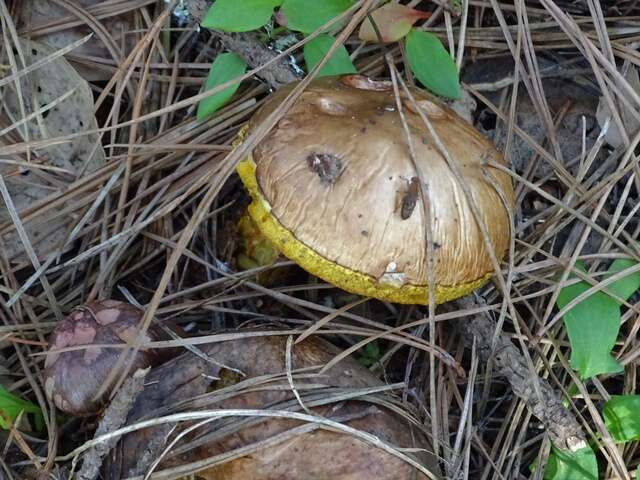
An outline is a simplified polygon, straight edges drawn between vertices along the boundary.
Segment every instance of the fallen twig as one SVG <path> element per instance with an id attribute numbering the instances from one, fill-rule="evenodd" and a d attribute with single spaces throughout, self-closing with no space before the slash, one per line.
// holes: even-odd
<path id="1" fill-rule="evenodd" d="M 115 396 L 105 412 L 94 435 L 94 439 L 121 428 L 126 422 L 128 414 L 137 396 L 142 390 L 144 386 L 144 380 L 150 368 L 142 370 L 137 370 L 123 385 Z M 103 459 L 118 441 L 117 437 L 97 444 L 89 450 L 83 457 L 83 464 L 77 476 L 78 480 L 94 480 L 97 478 Z"/>
<path id="2" fill-rule="evenodd" d="M 570 410 L 563 405 L 558 394 L 545 379 L 532 376 L 523 356 L 505 333 L 500 333 L 495 340 L 495 345 L 492 345 L 497 326 L 496 322 L 485 314 L 480 314 L 464 320 L 460 328 L 467 334 L 469 340 L 476 338 L 478 352 L 482 360 L 487 361 L 490 357 L 498 372 L 505 376 L 512 388 L 515 395 L 522 399 L 536 418 L 541 421 L 554 445 L 562 450 L 575 451 L 587 445 L 585 436 L 580 425 Z M 478 307 L 472 297 L 468 296 L 455 302 L 460 306 L 465 309 Z M 536 394 L 536 383 L 541 395 Z"/>

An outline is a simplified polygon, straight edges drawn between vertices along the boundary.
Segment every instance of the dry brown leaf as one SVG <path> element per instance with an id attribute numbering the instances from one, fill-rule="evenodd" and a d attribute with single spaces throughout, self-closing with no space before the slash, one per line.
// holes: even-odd
<path id="1" fill-rule="evenodd" d="M 431 13 L 417 10 L 404 5 L 393 3 L 389 3 L 372 12 L 371 16 L 378 30 L 377 32 L 369 18 L 365 19 L 362 24 L 359 31 L 359 38 L 364 41 L 379 42 L 378 32 L 383 42 L 393 42 L 401 39 L 407 34 L 415 22 L 421 19 L 425 19 L 430 17 Z"/>
<path id="2" fill-rule="evenodd" d="M 108 61 L 114 61 L 114 53 L 119 59 L 128 54 L 134 43 L 134 37 L 126 32 L 132 31 L 134 21 L 133 12 L 98 19 L 100 24 L 111 38 L 106 41 L 112 42 L 110 50 L 105 43 L 105 38 L 98 35 L 86 24 L 70 26 L 61 30 L 42 35 L 38 34 L 40 28 L 54 23 L 68 17 L 78 20 L 76 16 L 70 11 L 49 0 L 22 0 L 18 5 L 20 24 L 27 32 L 34 32 L 37 40 L 58 49 L 66 46 L 85 37 L 91 33 L 95 33 L 91 39 L 73 51 L 71 56 L 84 57 L 88 59 L 104 59 Z M 90 67 L 86 64 L 72 61 L 73 65 L 84 79 L 88 81 L 108 80 L 113 75 L 110 71 Z M 84 9 L 106 3 L 100 0 L 74 0 L 73 4 Z M 125 45 L 125 52 L 121 50 Z"/>
<path id="3" fill-rule="evenodd" d="M 53 106 L 42 112 L 10 132 L 14 139 L 21 136 L 19 141 L 52 139 L 98 128 L 94 112 L 93 96 L 88 84 L 64 58 L 58 58 L 45 64 L 20 78 L 20 87 L 26 117 L 54 102 Z M 35 149 L 31 161 L 59 168 L 65 171 L 46 171 L 38 168 L 24 169 L 18 174 L 15 165 L 0 165 L 0 172 L 4 177 L 17 211 L 22 211 L 48 196 L 65 190 L 78 174 L 92 172 L 105 163 L 105 154 L 96 133 L 76 137 L 70 140 L 43 148 Z M 38 218 L 38 224 L 32 222 L 24 225 L 39 258 L 53 250 L 64 238 L 71 219 L 57 219 Z M 3 125 L 11 125 L 22 120 L 19 97 L 15 82 L 0 89 L 4 104 L 0 114 Z M 45 58 L 55 51 L 51 46 L 28 40 L 21 40 L 21 49 L 27 66 Z M 13 231 L 5 237 L 6 252 L 11 260 L 24 260 L 24 246 Z M 5 203 L 0 206 L 0 221 L 3 227 L 12 224 Z M 0 142 L 7 142 L 6 138 L 0 137 Z"/>

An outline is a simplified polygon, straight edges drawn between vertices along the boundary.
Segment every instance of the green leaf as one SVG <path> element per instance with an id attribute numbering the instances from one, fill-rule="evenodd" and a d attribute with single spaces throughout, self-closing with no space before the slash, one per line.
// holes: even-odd
<path id="1" fill-rule="evenodd" d="M 564 314 L 563 318 L 568 334 L 571 347 L 570 361 L 572 368 L 578 371 L 581 378 L 585 379 L 599 374 L 620 372 L 624 369 L 610 354 L 618 335 L 621 320 L 619 307 L 616 301 L 599 290 L 583 300 Z M 564 288 L 560 291 L 556 304 L 561 309 L 574 299 L 589 289 L 590 285 L 585 282 L 580 282 Z"/>
<path id="2" fill-rule="evenodd" d="M 282 0 L 216 0 L 210 8 L 201 23 L 202 27 L 222 30 L 228 32 L 241 32 L 253 30 L 259 28 L 267 23 L 273 13 L 274 8 L 282 4 Z"/>
<path id="3" fill-rule="evenodd" d="M 369 343 L 364 346 L 365 353 L 368 357 L 376 359 L 380 359 L 381 355 L 381 353 L 377 341 L 373 341 Z"/>
<path id="4" fill-rule="evenodd" d="M 284 0 L 280 12 L 286 21 L 286 25 L 290 30 L 297 31 L 304 33 L 310 33 L 316 30 L 328 21 L 344 12 L 354 4 L 354 0 Z"/>
<path id="5" fill-rule="evenodd" d="M 225 83 L 244 74 L 247 65 L 241 57 L 234 53 L 224 53 L 218 55 L 212 65 L 205 85 L 205 90 L 209 90 L 217 86 Z M 222 90 L 215 94 L 200 101 L 197 111 L 197 119 L 201 120 L 212 114 L 232 98 L 241 83 L 239 82 Z"/>
<path id="6" fill-rule="evenodd" d="M 544 473 L 544 480 L 598 480 L 598 469 L 596 457 L 592 449 L 587 446 L 573 453 L 562 452 L 553 446 Z"/>
<path id="7" fill-rule="evenodd" d="M 454 99 L 460 98 L 460 92 L 458 70 L 453 60 L 437 37 L 431 33 L 412 28 L 405 39 L 406 55 L 409 66 L 416 78 L 427 88 L 438 95 Z"/>
<path id="8" fill-rule="evenodd" d="M 42 425 L 43 416 L 40 407 L 30 402 L 23 400 L 7 391 L 4 387 L 0 386 L 0 428 L 4 429 L 8 429 L 11 424 L 15 421 L 21 412 L 36 414 L 36 425 Z"/>
<path id="9" fill-rule="evenodd" d="M 603 415 L 606 427 L 616 442 L 622 443 L 640 439 L 640 395 L 621 395 L 613 397 L 603 406 Z"/>
<path id="10" fill-rule="evenodd" d="M 304 59 L 307 67 L 307 71 L 311 71 L 320 61 L 329 50 L 335 41 L 333 37 L 327 34 L 321 34 L 304 45 L 303 50 Z M 345 47 L 341 45 L 333 54 L 326 64 L 319 70 L 318 77 L 354 73 L 358 73 L 353 64 Z"/>
<path id="11" fill-rule="evenodd" d="M 640 271 L 632 273 L 616 281 L 607 287 L 606 288 L 612 293 L 625 300 L 626 300 L 640 288 Z M 616 259 L 610 266 L 608 270 L 608 274 L 614 274 L 624 270 L 628 269 L 637 265 L 637 263 L 631 260 L 625 259 Z"/>
<path id="12" fill-rule="evenodd" d="M 368 343 L 364 346 L 362 356 L 358 357 L 357 361 L 364 366 L 368 367 L 375 364 L 380 361 L 382 355 L 380 351 L 379 347 L 376 341 Z"/>

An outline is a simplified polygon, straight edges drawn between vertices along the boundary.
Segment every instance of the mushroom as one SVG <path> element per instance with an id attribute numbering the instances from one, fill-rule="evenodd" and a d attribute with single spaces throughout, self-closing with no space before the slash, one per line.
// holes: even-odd
<path id="1" fill-rule="evenodd" d="M 486 226 L 490 246 L 498 259 L 502 257 L 510 242 L 509 211 L 513 204 L 513 188 L 508 174 L 490 164 L 506 165 L 506 161 L 490 142 L 452 110 L 430 94 L 418 89 L 411 89 L 415 102 L 401 94 L 404 115 L 415 154 L 413 158 L 391 84 L 352 75 L 314 80 L 270 132 L 238 166 L 238 173 L 253 199 L 248 211 L 263 233 L 286 256 L 314 275 L 349 292 L 399 303 L 428 304 L 427 234 L 432 240 L 435 303 L 442 303 L 462 296 L 484 284 L 494 274 L 492 260 L 477 220 Z M 249 131 L 266 119 L 294 86 L 290 85 L 274 93 L 249 123 Z M 460 174 L 457 179 L 419 113 L 425 114 Z M 481 217 L 476 219 L 460 182 L 467 187 Z M 421 205 L 425 197 L 429 205 Z"/>
<path id="2" fill-rule="evenodd" d="M 187 352 L 151 370 L 146 379 L 147 385 L 136 399 L 129 413 L 127 424 L 132 425 L 144 420 L 186 411 L 196 415 L 199 411 L 276 410 L 303 413 L 292 387 L 293 382 L 308 413 L 341 423 L 346 426 L 376 436 L 379 442 L 372 444 L 347 432 L 322 428 L 302 430 L 313 425 L 293 418 L 235 416 L 228 419 L 171 423 L 162 423 L 124 435 L 106 460 L 104 479 L 134 478 L 149 471 L 148 463 L 158 459 L 157 474 L 162 477 L 172 469 L 173 478 L 185 478 L 188 473 L 200 479 L 253 480 L 330 479 L 347 480 L 373 478 L 380 480 L 439 479 L 441 475 L 429 441 L 409 411 L 402 413 L 387 392 L 369 395 L 354 395 L 358 390 L 379 388 L 384 384 L 365 367 L 348 357 L 320 374 L 315 374 L 320 366 L 325 365 L 341 352 L 338 348 L 314 335 L 287 347 L 287 339 L 260 329 L 244 329 L 226 332 L 231 339 L 202 345 L 203 357 Z M 407 454 L 432 475 L 423 475 L 404 460 L 380 448 L 382 442 L 398 448 L 416 448 Z M 287 379 L 287 355 L 290 359 L 291 384 Z M 171 451 L 161 454 L 170 445 Z"/>
<path id="3" fill-rule="evenodd" d="M 102 395 L 97 396 L 113 368 L 122 368 L 123 364 L 118 362 L 123 350 L 99 345 L 130 343 L 135 340 L 139 332 L 138 327 L 143 315 L 142 311 L 129 304 L 113 300 L 106 300 L 88 303 L 78 308 L 58 323 L 50 339 L 50 348 L 45 361 L 45 391 L 59 409 L 75 415 L 90 415 L 98 412 L 108 398 L 111 390 L 106 388 Z M 150 349 L 139 349 L 129 371 L 133 373 L 138 369 L 158 364 L 162 359 L 158 351 Z M 157 335 L 149 330 L 143 340 L 150 341 L 157 339 Z M 58 350 L 85 345 L 97 345 L 84 348 L 62 351 Z"/>

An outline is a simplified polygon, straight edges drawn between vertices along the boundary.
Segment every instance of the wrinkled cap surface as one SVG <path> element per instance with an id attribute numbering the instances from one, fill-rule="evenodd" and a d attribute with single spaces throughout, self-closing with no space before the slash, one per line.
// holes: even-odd
<path id="1" fill-rule="evenodd" d="M 420 89 L 411 90 L 419 107 L 403 94 L 402 103 L 416 158 L 413 162 L 390 82 L 374 82 L 362 76 L 324 77 L 313 81 L 284 116 L 252 152 L 258 189 L 272 216 L 299 241 L 326 259 L 348 269 L 371 277 L 374 282 L 401 287 L 406 285 L 427 286 L 427 231 L 419 178 L 424 179 L 433 235 L 435 284 L 442 286 L 455 286 L 480 280 L 493 272 L 490 256 L 460 182 L 467 186 L 486 226 L 497 257 L 502 258 L 510 239 L 508 210 L 514 201 L 509 175 L 487 164 L 492 162 L 505 165 L 506 161 L 493 145 L 470 125 L 438 100 Z M 253 118 L 249 128 L 262 122 L 293 88 L 288 86 L 272 95 L 268 102 Z M 439 150 L 417 108 L 427 117 L 461 173 L 458 180 Z"/>

